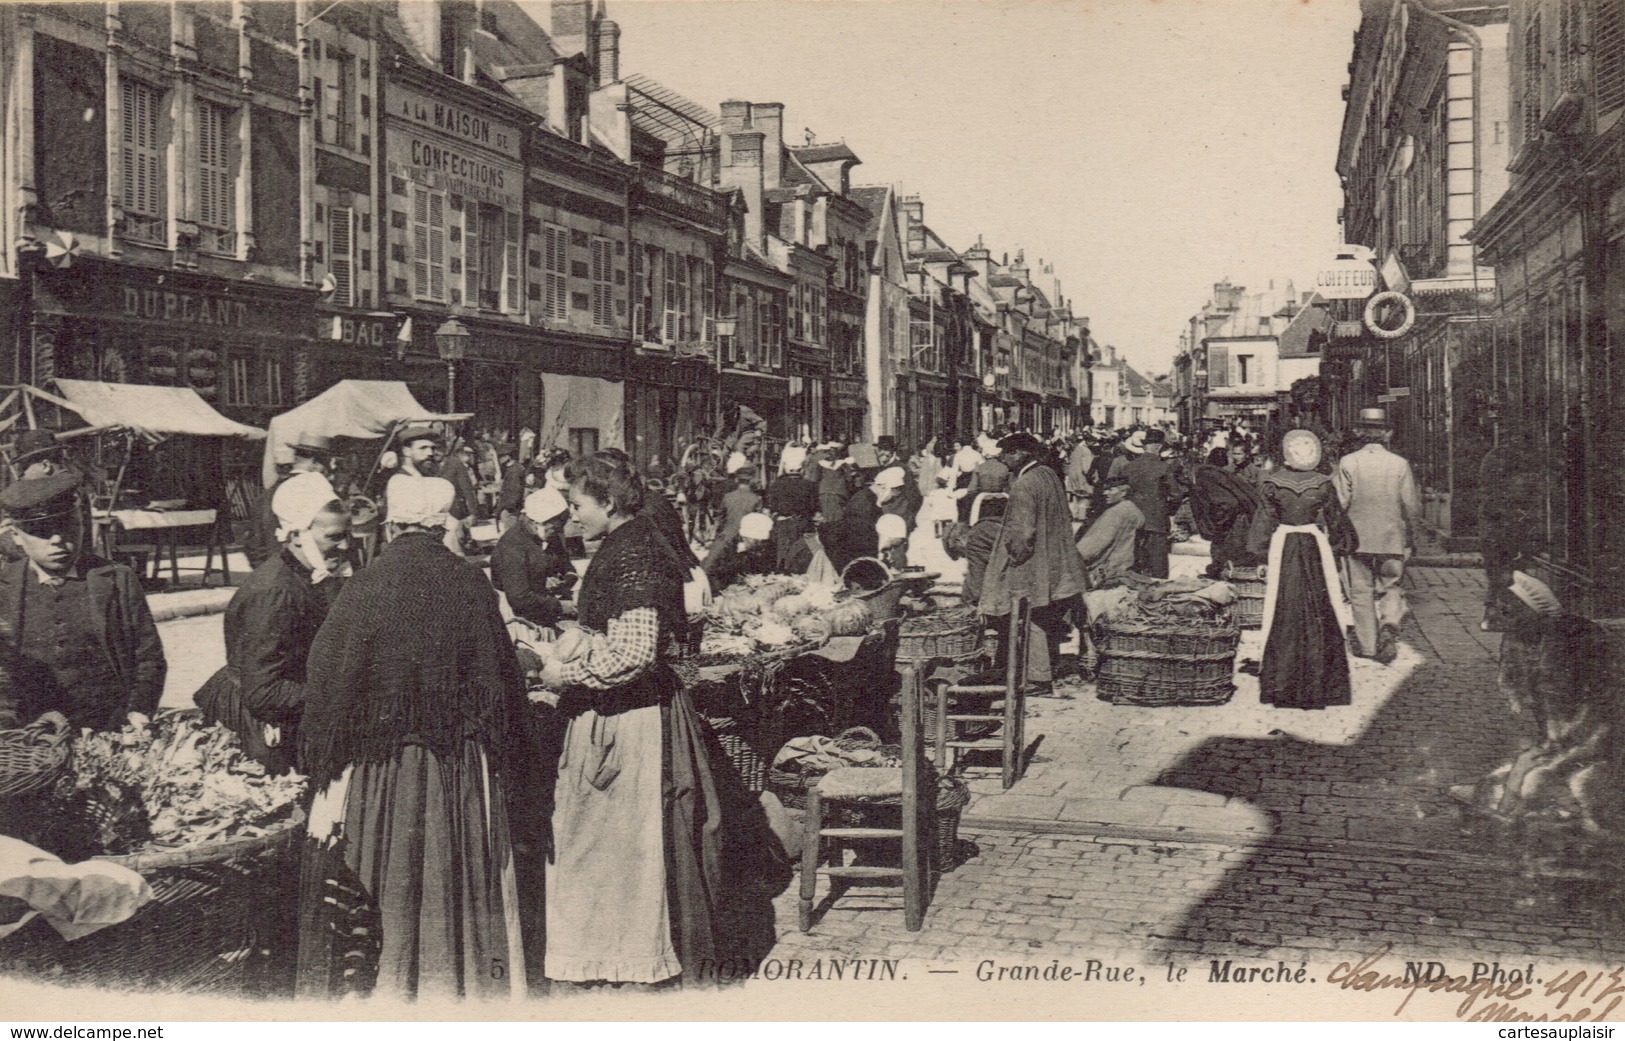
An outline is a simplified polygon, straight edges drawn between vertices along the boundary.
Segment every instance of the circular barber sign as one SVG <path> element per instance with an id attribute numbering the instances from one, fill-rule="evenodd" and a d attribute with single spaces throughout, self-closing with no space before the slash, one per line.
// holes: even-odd
<path id="1" fill-rule="evenodd" d="M 1364 320 L 1368 329 L 1378 338 L 1391 339 L 1401 337 L 1410 331 L 1416 319 L 1416 309 L 1411 300 L 1403 294 L 1395 291 L 1388 291 L 1376 295 L 1368 302 L 1364 310 Z"/>

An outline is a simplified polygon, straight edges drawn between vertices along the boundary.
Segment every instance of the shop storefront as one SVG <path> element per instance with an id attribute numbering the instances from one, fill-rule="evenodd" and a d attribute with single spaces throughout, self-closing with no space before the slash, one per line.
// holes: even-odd
<path id="1" fill-rule="evenodd" d="M 863 381 L 856 377 L 831 378 L 828 382 L 828 395 L 825 406 L 824 417 L 826 436 L 847 443 L 862 441 L 867 403 Z"/>
<path id="2" fill-rule="evenodd" d="M 212 406 L 232 419 L 258 426 L 295 404 L 310 382 L 311 318 L 316 292 L 130 265 L 84 256 L 65 269 L 42 268 L 28 280 L 32 290 L 20 311 L 23 333 L 19 377 L 43 388 L 55 377 L 190 388 Z M 214 473 L 196 472 L 197 489 L 223 488 L 219 471 L 252 473 L 260 461 L 251 453 L 230 453 L 219 462 L 220 453 L 204 447 L 195 460 L 176 460 L 178 471 L 200 466 Z"/>
<path id="3" fill-rule="evenodd" d="M 683 449 L 701 435 L 710 435 L 714 424 L 714 390 L 717 377 L 710 359 L 638 352 L 631 357 L 625 390 L 625 446 L 637 466 L 645 469 L 654 461 L 669 469 L 676 463 Z"/>
<path id="4" fill-rule="evenodd" d="M 735 409 L 739 406 L 747 407 L 766 422 L 766 436 L 776 440 L 785 440 L 788 436 L 788 408 L 789 382 L 786 378 L 769 374 L 738 371 L 726 371 L 721 375 L 720 386 L 724 420 L 736 415 Z"/>

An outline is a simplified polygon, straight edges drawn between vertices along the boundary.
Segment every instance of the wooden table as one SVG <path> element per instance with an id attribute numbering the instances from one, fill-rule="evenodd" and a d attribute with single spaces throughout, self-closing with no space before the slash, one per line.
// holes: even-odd
<path id="1" fill-rule="evenodd" d="M 215 569 L 214 560 L 218 551 L 223 585 L 230 585 L 231 579 L 226 547 L 217 510 L 211 509 L 180 510 L 121 510 L 93 511 L 92 517 L 96 528 L 96 540 L 106 558 L 114 561 L 120 533 L 143 532 L 156 549 L 152 560 L 151 577 L 157 578 L 164 549 L 168 549 L 172 581 L 179 583 L 178 550 L 184 531 L 205 528 L 207 532 L 202 542 L 186 541 L 187 545 L 201 545 L 207 550 L 202 579 L 204 586 Z"/>

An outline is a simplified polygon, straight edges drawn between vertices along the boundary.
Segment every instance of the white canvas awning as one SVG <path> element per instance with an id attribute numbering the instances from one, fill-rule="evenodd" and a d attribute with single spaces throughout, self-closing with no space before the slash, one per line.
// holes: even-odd
<path id="1" fill-rule="evenodd" d="M 343 380 L 301 405 L 272 419 L 265 452 L 262 477 L 267 488 L 276 482 L 276 462 L 291 462 L 291 446 L 304 433 L 369 440 L 386 437 L 395 425 L 410 422 L 458 422 L 470 418 L 471 413 L 435 413 L 419 404 L 405 383 L 397 381 Z"/>
<path id="2" fill-rule="evenodd" d="M 174 435 L 221 437 L 263 438 L 267 436 L 264 430 L 231 420 L 217 412 L 191 388 L 110 383 L 58 378 L 55 382 L 64 399 L 93 427 L 128 429 L 155 440 Z"/>

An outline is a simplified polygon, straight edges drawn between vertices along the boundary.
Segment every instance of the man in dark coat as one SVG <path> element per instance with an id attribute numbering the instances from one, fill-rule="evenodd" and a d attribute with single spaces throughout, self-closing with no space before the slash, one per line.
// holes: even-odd
<path id="1" fill-rule="evenodd" d="M 1062 643 L 1070 630 L 1069 620 L 1088 584 L 1084 564 L 1074 544 L 1065 490 L 1057 473 L 1041 461 L 1046 447 L 1029 433 L 1014 433 L 1000 440 L 999 447 L 1013 474 L 1002 531 L 987 566 L 980 604 L 981 613 L 994 618 L 1009 617 L 1018 596 L 1026 596 L 1031 610 L 1031 630 L 1029 636 L 1028 682 L 1038 693 L 1048 693 Z"/>
<path id="2" fill-rule="evenodd" d="M 251 513 L 248 531 L 245 535 L 242 548 L 251 568 L 256 568 L 280 552 L 280 544 L 276 536 L 278 525 L 272 502 L 277 489 L 295 473 L 313 472 L 330 477 L 333 457 L 337 454 L 332 438 L 319 434 L 306 432 L 300 434 L 290 446 L 294 458 L 288 472 L 258 498 Z"/>
<path id="3" fill-rule="evenodd" d="M 68 717 L 73 729 L 118 730 L 132 712 L 152 716 L 161 700 L 167 668 L 163 647 L 138 578 L 131 569 L 84 552 L 89 520 L 80 493 L 81 475 L 67 470 L 45 477 L 18 480 L 0 493 L 0 507 L 6 514 L 10 538 L 21 552 L 21 558 L 0 567 L 0 626 L 13 667 L 18 717 L 29 722 L 45 712 L 58 711 Z"/>
<path id="4" fill-rule="evenodd" d="M 1165 578 L 1169 576 L 1168 550 L 1169 546 L 1170 516 L 1182 497 L 1181 487 L 1160 455 L 1165 436 L 1159 429 L 1146 432 L 1144 450 L 1124 465 L 1120 472 L 1129 485 L 1128 499 L 1140 509 L 1145 521 L 1136 540 L 1135 570 L 1150 577 Z"/>
<path id="5" fill-rule="evenodd" d="M 221 722 L 238 734 L 246 753 L 276 773 L 295 766 L 299 727 L 306 700 L 306 662 L 310 647 L 342 585 L 349 542 L 350 517 L 328 481 L 319 474 L 304 472 L 280 484 L 274 501 L 281 530 L 286 533 L 279 553 L 254 570 L 228 603 L 223 622 L 228 662 L 196 693 L 195 700 L 209 722 Z"/>
<path id="6" fill-rule="evenodd" d="M 491 558 L 491 577 L 493 586 L 504 595 L 513 614 L 538 626 L 552 627 L 570 612 L 567 601 L 578 577 L 563 546 L 565 521 L 568 515 L 568 503 L 556 489 L 544 488 L 527 495 L 523 515 L 499 538 Z"/>

